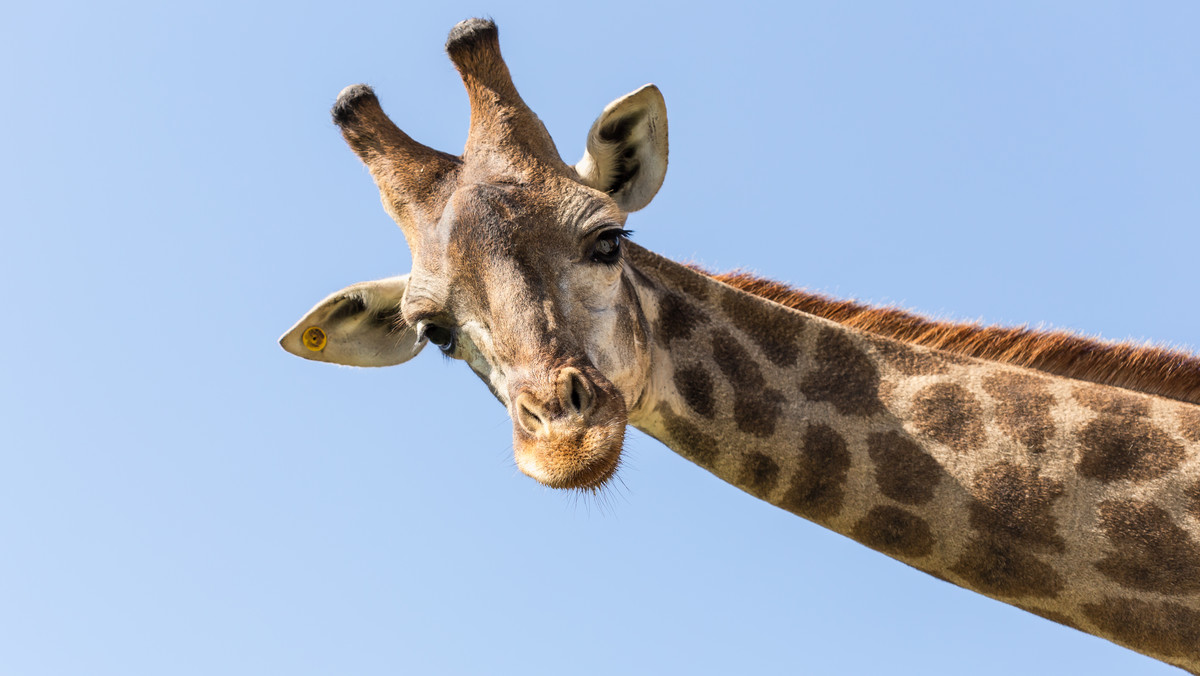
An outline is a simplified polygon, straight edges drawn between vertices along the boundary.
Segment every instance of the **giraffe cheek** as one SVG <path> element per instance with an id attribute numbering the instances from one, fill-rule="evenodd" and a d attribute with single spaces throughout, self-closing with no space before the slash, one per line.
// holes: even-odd
<path id="1" fill-rule="evenodd" d="M 631 410 L 639 399 L 646 384 L 649 367 L 649 356 L 643 350 L 633 354 L 620 354 L 606 355 L 594 360 L 600 370 L 611 384 L 613 396 L 621 399 L 626 410 Z"/>
<path id="2" fill-rule="evenodd" d="M 616 393 L 623 398 L 627 410 L 631 412 L 645 387 L 650 367 L 650 356 L 646 339 L 636 312 L 632 308 L 627 312 L 618 315 L 607 334 L 591 341 L 592 348 L 588 350 L 590 360 L 603 375 L 615 388 Z"/>

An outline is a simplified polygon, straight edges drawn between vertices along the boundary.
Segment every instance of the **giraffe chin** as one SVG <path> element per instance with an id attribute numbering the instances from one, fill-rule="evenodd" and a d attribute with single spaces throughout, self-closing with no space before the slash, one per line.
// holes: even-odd
<path id="1" fill-rule="evenodd" d="M 514 424 L 514 453 L 517 466 L 526 475 L 551 488 L 562 489 L 600 490 L 616 473 L 619 467 L 627 418 L 623 401 L 619 396 L 608 400 L 616 404 L 602 407 L 615 409 L 596 411 L 588 425 L 577 419 L 557 421 L 545 432 L 536 436 L 530 435 L 518 424 Z"/>

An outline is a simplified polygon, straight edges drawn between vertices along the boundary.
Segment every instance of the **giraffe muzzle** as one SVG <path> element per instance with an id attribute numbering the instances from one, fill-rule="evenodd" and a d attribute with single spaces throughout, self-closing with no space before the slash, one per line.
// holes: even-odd
<path id="1" fill-rule="evenodd" d="M 623 397 L 614 385 L 592 367 L 565 366 L 540 377 L 521 378 L 512 390 L 510 411 L 514 427 L 514 448 L 517 465 L 525 474 L 550 487 L 597 489 L 613 476 L 618 468 L 627 416 Z"/>

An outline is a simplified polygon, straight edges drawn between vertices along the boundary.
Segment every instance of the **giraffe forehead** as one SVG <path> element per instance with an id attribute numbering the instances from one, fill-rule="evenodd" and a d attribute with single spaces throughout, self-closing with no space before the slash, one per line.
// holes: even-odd
<path id="1" fill-rule="evenodd" d="M 579 258 L 581 237 L 595 224 L 623 220 L 623 216 L 606 196 L 572 181 L 562 180 L 529 184 L 507 179 L 500 182 L 474 183 L 460 186 L 449 199 L 439 219 L 426 228 L 416 255 L 422 258 L 426 269 L 468 282 L 483 271 L 509 270 L 526 271 L 537 270 L 548 275 Z M 503 285 L 503 280 L 493 276 L 490 282 Z"/>
<path id="2" fill-rule="evenodd" d="M 479 183 L 462 186 L 448 200 L 439 218 L 422 229 L 418 246 L 414 246 L 414 274 L 410 285 L 432 291 L 428 294 L 447 310 L 466 310 L 468 306 L 487 312 L 494 297 L 527 300 L 544 296 L 546 285 L 545 277 L 560 267 L 550 262 L 568 246 L 569 234 L 544 196 L 512 185 Z"/>

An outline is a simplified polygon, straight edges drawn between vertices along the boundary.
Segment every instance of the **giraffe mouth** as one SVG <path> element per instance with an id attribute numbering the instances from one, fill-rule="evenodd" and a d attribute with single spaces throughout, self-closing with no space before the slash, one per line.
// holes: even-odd
<path id="1" fill-rule="evenodd" d="M 583 439 L 563 439 L 556 443 L 551 442 L 517 443 L 515 455 L 519 469 L 528 476 L 549 487 L 559 489 L 599 490 L 615 475 L 619 467 L 624 433 L 624 424 L 592 429 L 582 435 Z"/>
<path id="2" fill-rule="evenodd" d="M 614 476 L 619 468 L 627 417 L 624 399 L 616 387 L 591 367 L 566 367 L 555 371 L 542 388 L 526 386 L 519 389 L 510 406 L 514 427 L 514 454 L 518 469 L 549 488 L 599 490 Z M 543 390 L 547 396 L 537 396 L 537 390 Z"/>

